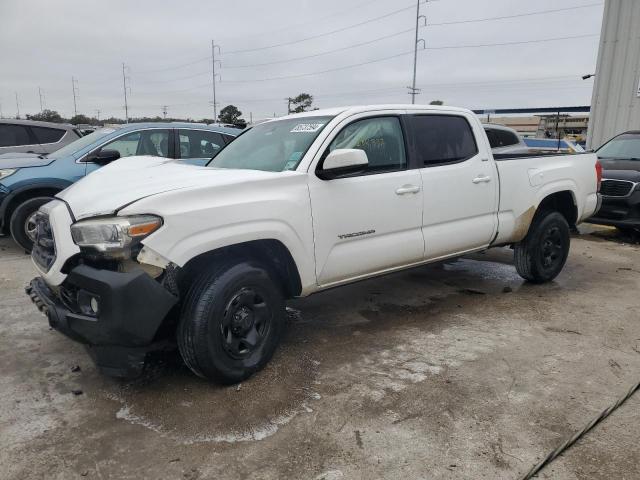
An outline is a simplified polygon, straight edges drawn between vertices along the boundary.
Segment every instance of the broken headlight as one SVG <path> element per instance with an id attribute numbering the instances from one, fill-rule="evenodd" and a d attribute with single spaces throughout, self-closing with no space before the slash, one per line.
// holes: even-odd
<path id="1" fill-rule="evenodd" d="M 71 232 L 73 240 L 79 247 L 96 251 L 106 256 L 124 258 L 130 256 L 133 247 L 137 246 L 143 239 L 162 226 L 162 218 L 151 215 L 142 215 L 138 216 L 118 217 L 108 217 L 79 221 L 71 226 Z"/>

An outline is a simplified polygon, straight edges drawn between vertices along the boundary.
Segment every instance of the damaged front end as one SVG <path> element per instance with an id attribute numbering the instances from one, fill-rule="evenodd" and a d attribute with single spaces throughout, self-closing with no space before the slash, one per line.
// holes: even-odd
<path id="1" fill-rule="evenodd" d="M 48 318 L 50 326 L 85 346 L 101 371 L 112 376 L 131 378 L 140 374 L 149 353 L 172 347 L 171 325 L 175 325 L 173 312 L 178 300 L 177 278 L 178 268 L 142 245 L 141 240 L 162 226 L 160 217 L 139 216 L 135 217 L 115 217 L 87 220 L 71 224 L 71 234 L 80 251 L 64 261 L 61 270 L 66 276 L 59 285 L 48 285 L 41 276 L 33 279 L 26 290 L 33 302 Z M 55 250 L 55 239 L 47 215 L 37 217 L 38 232 L 32 256 L 39 269 L 47 268 L 42 259 L 50 257 Z"/>

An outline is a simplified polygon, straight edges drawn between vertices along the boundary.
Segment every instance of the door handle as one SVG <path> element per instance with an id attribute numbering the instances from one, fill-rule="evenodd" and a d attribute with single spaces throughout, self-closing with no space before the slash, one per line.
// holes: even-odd
<path id="1" fill-rule="evenodd" d="M 412 194 L 416 193 L 420 191 L 420 187 L 419 186 L 411 185 L 403 185 L 403 186 L 396 189 L 395 193 L 398 195 L 403 195 L 412 193 Z"/>
<path id="2" fill-rule="evenodd" d="M 487 183 L 491 181 L 491 177 L 487 176 L 479 176 L 475 178 L 471 181 L 475 184 L 482 183 Z"/>

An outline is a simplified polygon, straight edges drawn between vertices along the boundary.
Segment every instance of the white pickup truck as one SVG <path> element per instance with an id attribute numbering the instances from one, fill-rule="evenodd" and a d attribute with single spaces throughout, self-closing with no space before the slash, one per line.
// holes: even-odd
<path id="1" fill-rule="evenodd" d="M 497 246 L 513 245 L 517 272 L 529 282 L 546 282 L 557 276 L 567 259 L 570 241 L 569 228 L 595 213 L 599 205 L 600 168 L 595 155 L 525 156 L 492 155 L 482 124 L 472 112 L 464 109 L 430 106 L 389 105 L 336 108 L 288 116 L 252 127 L 221 151 L 205 168 L 156 157 L 134 157 L 118 160 L 77 182 L 41 208 L 37 217 L 37 240 L 31 256 L 40 274 L 26 290 L 54 328 L 87 346 L 98 367 L 107 374 L 132 377 L 141 371 L 147 354 L 176 344 L 186 364 L 199 376 L 225 383 L 241 381 L 264 366 L 276 349 L 285 325 L 285 300 L 367 278 Z"/>

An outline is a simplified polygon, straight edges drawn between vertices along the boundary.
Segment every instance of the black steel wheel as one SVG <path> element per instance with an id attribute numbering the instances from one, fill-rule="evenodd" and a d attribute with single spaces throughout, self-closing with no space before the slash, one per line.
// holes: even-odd
<path id="1" fill-rule="evenodd" d="M 285 305 L 281 285 L 272 276 L 268 269 L 256 262 L 250 261 L 239 262 L 231 260 L 215 266 L 193 283 L 184 300 L 177 332 L 178 347 L 187 366 L 197 375 L 221 383 L 234 383 L 242 381 L 265 366 L 272 356 L 282 336 L 285 320 Z"/>
<path id="2" fill-rule="evenodd" d="M 514 247 L 514 260 L 517 271 L 524 279 L 536 283 L 542 283 L 554 279 L 564 267 L 568 256 L 570 245 L 570 233 L 569 226 L 563 215 L 558 212 L 547 211 L 537 213 L 530 227 L 526 237 Z"/>

